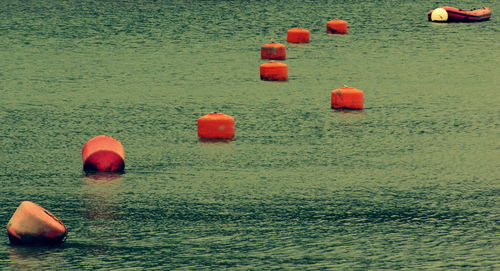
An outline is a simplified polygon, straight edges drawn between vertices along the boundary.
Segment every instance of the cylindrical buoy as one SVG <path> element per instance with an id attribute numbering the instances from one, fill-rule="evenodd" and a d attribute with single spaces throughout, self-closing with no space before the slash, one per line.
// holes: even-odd
<path id="1" fill-rule="evenodd" d="M 345 21 L 337 19 L 329 21 L 326 24 L 326 32 L 330 34 L 347 34 L 348 32 L 348 23 Z"/>
<path id="2" fill-rule="evenodd" d="M 270 81 L 287 81 L 288 79 L 288 65 L 280 62 L 268 62 L 260 65 L 260 76 L 261 80 Z"/>
<path id="3" fill-rule="evenodd" d="M 261 46 L 261 59 L 280 60 L 285 60 L 286 58 L 286 49 L 285 45 L 279 43 L 271 42 L 272 43 L 265 44 Z"/>
<path id="4" fill-rule="evenodd" d="M 108 136 L 100 135 L 102 136 L 97 136 L 89 140 L 82 148 L 82 153 L 83 167 L 85 171 L 112 172 L 123 171 L 125 166 L 125 153 L 122 144 L 117 140 Z"/>
<path id="5" fill-rule="evenodd" d="M 199 117 L 197 121 L 198 125 L 198 137 L 201 139 L 230 139 L 234 138 L 235 132 L 235 122 L 234 118 L 228 115 L 220 113 L 209 113 L 209 114 Z"/>
<path id="6" fill-rule="evenodd" d="M 7 225 L 7 233 L 11 244 L 24 245 L 42 245 L 57 244 L 63 242 L 67 234 L 67 228 L 59 219 L 50 212 L 37 204 L 29 201 L 23 201 L 18 207 L 9 221 Z"/>
<path id="7" fill-rule="evenodd" d="M 441 8 L 436 8 L 438 9 L 433 10 L 431 14 L 431 21 L 436 22 L 446 22 L 448 19 L 448 13 L 445 9 Z"/>
<path id="8" fill-rule="evenodd" d="M 287 31 L 287 42 L 294 43 L 309 43 L 310 41 L 310 33 L 308 30 L 301 28 L 292 28 Z"/>
<path id="9" fill-rule="evenodd" d="M 364 107 L 364 94 L 361 90 L 354 88 L 346 87 L 336 89 L 331 92 L 331 107 L 335 109 L 347 109 L 362 110 Z"/>

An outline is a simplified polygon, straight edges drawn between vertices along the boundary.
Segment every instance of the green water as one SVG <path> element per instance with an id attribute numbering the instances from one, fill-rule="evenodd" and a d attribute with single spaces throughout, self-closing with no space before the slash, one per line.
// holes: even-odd
<path id="1" fill-rule="evenodd" d="M 441 24 L 426 21 L 427 10 L 451 3 L 438 1 L 60 1 L 49 2 L 4 0 L 0 8 L 0 222 L 6 224 L 21 201 L 32 200 L 56 214 L 70 230 L 66 243 L 57 247 L 18 247 L 9 245 L 6 234 L 0 245 L 0 270 L 129 270 L 140 269 L 175 270 L 496 270 L 500 266 L 498 152 L 500 48 L 497 1 L 455 1 L 453 5 L 463 8 L 489 6 L 494 13 L 490 22 Z M 125 175 L 83 175 L 80 149 L 87 140 L 103 133 L 121 140 L 127 154 Z M 265 82 L 259 80 L 260 46 L 272 40 L 288 45 L 289 82 Z M 196 118 L 212 111 L 227 113 L 236 119 L 236 139 L 228 143 L 206 143 L 197 141 Z M 330 108 L 330 91 L 345 84 L 365 91 L 364 111 L 335 111 Z M 285 38 L 287 29 L 299 26 L 311 30 L 311 44 L 287 44 Z M 349 22 L 349 35 L 326 35 L 324 22 L 338 17 Z"/>

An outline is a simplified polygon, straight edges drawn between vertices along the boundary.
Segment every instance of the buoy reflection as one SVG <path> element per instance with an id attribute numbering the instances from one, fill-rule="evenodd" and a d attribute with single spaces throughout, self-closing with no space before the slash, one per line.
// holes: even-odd
<path id="1" fill-rule="evenodd" d="M 107 172 L 100 172 L 96 173 L 87 173 L 82 177 L 84 186 L 83 198 L 85 209 L 85 217 L 95 220 L 100 219 L 110 220 L 115 219 L 121 215 L 120 202 L 120 188 L 122 180 L 122 174 Z"/>

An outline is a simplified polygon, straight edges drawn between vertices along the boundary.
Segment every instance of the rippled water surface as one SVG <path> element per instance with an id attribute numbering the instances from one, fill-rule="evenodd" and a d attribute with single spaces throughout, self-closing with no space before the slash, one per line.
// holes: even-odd
<path id="1" fill-rule="evenodd" d="M 427 10 L 451 3 L 438 1 L 80 1 L 35 1 L 4 0 L 0 8 L 0 223 L 6 224 L 20 202 L 28 199 L 42 205 L 64 221 L 70 232 L 65 244 L 55 247 L 21 247 L 9 245 L 6 234 L 0 244 L 0 270 L 89 270 L 104 269 L 215 270 L 361 270 L 400 269 L 415 270 L 494 270 L 499 268 L 499 154 L 498 150 L 500 50 L 497 1 L 453 1 L 455 6 L 465 8 L 488 6 L 494 11 L 490 22 L 442 24 L 427 22 Z M 82 171 L 81 148 L 87 140 L 103 133 L 120 139 L 126 150 L 126 172 L 121 175 L 85 175 Z M 259 80 L 260 46 L 273 40 L 287 45 L 289 82 L 265 82 Z M 236 118 L 236 140 L 228 142 L 198 142 L 196 131 L 196 118 L 214 110 Z M 364 90 L 366 108 L 362 111 L 335 111 L 330 108 L 330 91 L 346 84 Z M 311 44 L 286 44 L 286 29 L 299 26 L 311 30 Z M 325 22 L 338 17 L 349 22 L 349 35 L 326 35 Z"/>

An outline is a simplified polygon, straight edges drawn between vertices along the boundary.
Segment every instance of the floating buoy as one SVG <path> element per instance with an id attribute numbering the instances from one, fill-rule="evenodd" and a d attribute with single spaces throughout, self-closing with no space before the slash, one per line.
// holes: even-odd
<path id="1" fill-rule="evenodd" d="M 23 201 L 18 207 L 9 221 L 7 225 L 7 233 L 11 244 L 26 245 L 42 245 L 57 244 L 63 242 L 67 234 L 67 228 L 62 222 L 50 212 L 42 207 L 30 201 Z"/>
<path id="2" fill-rule="evenodd" d="M 272 43 L 265 44 L 261 46 L 261 59 L 280 60 L 285 60 L 286 58 L 286 49 L 285 45 L 279 43 L 271 42 Z"/>
<path id="3" fill-rule="evenodd" d="M 261 64 L 260 67 L 260 76 L 261 80 L 270 81 L 287 81 L 288 79 L 288 65 L 280 62 L 266 62 L 268 63 Z"/>
<path id="4" fill-rule="evenodd" d="M 348 32 L 348 23 L 345 21 L 337 19 L 329 21 L 326 24 L 326 32 L 330 34 L 347 34 Z"/>
<path id="5" fill-rule="evenodd" d="M 235 122 L 234 118 L 228 115 L 220 113 L 210 113 L 198 118 L 198 137 L 202 139 L 230 139 L 234 138 L 235 131 L 234 130 Z"/>
<path id="6" fill-rule="evenodd" d="M 82 153 L 83 167 L 84 171 L 112 172 L 123 171 L 125 166 L 125 153 L 122 144 L 117 140 L 108 136 L 100 135 L 102 136 L 97 136 L 89 140 L 82 148 Z"/>
<path id="7" fill-rule="evenodd" d="M 354 88 L 346 87 L 336 89 L 331 92 L 331 107 L 335 109 L 349 109 L 360 110 L 364 108 L 364 94 L 361 90 Z"/>
<path id="8" fill-rule="evenodd" d="M 441 8 L 436 8 L 438 9 L 433 10 L 431 14 L 431 21 L 438 22 L 446 22 L 448 19 L 448 13 L 445 9 Z"/>
<path id="9" fill-rule="evenodd" d="M 310 33 L 308 30 L 301 28 L 292 28 L 287 31 L 287 42 L 294 43 L 309 43 L 310 41 Z"/>

